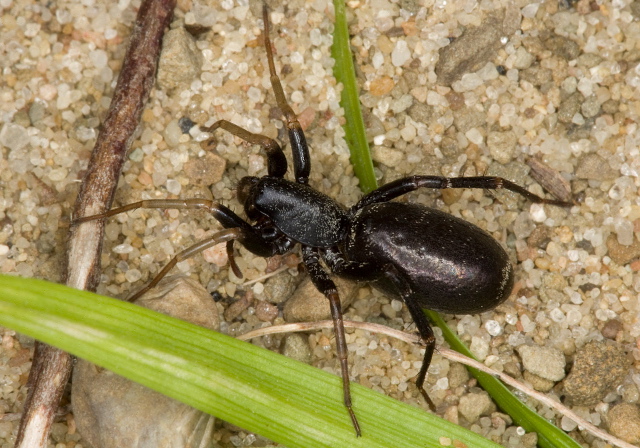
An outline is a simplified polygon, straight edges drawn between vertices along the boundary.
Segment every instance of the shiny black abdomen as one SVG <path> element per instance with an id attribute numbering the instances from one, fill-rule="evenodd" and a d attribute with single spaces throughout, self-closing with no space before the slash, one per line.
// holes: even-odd
<path id="1" fill-rule="evenodd" d="M 367 206 L 357 212 L 353 218 L 345 247 L 347 260 L 372 263 L 383 271 L 392 265 L 411 291 L 410 298 L 422 307 L 441 312 L 459 314 L 475 314 L 491 309 L 506 300 L 513 288 L 513 271 L 506 252 L 494 238 L 473 224 L 438 210 L 411 203 L 386 202 Z M 392 281 L 385 276 L 372 284 L 392 296 L 399 297 L 399 292 Z"/>

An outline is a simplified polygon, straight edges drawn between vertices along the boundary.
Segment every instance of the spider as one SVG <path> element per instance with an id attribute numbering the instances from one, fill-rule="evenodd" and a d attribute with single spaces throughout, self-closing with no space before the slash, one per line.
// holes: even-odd
<path id="1" fill-rule="evenodd" d="M 506 252 L 496 240 L 475 225 L 446 213 L 423 205 L 389 201 L 419 188 L 449 189 L 460 188 L 508 189 L 535 203 L 570 206 L 567 202 L 543 198 L 508 180 L 497 177 L 448 177 L 416 175 L 396 180 L 369 193 L 348 209 L 308 184 L 311 162 L 305 136 L 294 112 L 287 102 L 275 65 L 269 35 L 269 15 L 266 5 L 263 9 L 264 40 L 271 81 L 277 104 L 284 115 L 292 152 L 294 181 L 285 179 L 287 160 L 279 144 L 271 138 L 250 132 L 226 120 L 220 120 L 204 130 L 212 132 L 219 128 L 263 149 L 268 157 L 267 175 L 261 177 L 247 176 L 238 181 L 237 194 L 248 219 L 244 219 L 219 202 L 203 199 L 177 199 L 143 200 L 96 215 L 78 218 L 74 224 L 105 218 L 138 208 L 205 209 L 226 229 L 178 253 L 148 284 L 128 300 L 134 300 L 156 285 L 177 263 L 219 243 L 225 242 L 232 270 L 239 277 L 243 276 L 233 258 L 233 245 L 236 241 L 258 256 L 267 257 L 288 252 L 300 245 L 304 264 L 315 287 L 328 298 L 335 330 L 337 353 L 341 368 L 344 402 L 357 436 L 361 436 L 361 429 L 352 407 L 343 317 L 338 292 L 325 266 L 333 273 L 348 278 L 368 282 L 388 295 L 402 299 L 408 308 L 426 348 L 422 366 L 416 378 L 416 385 L 431 408 L 435 408 L 423 386 L 435 345 L 435 336 L 422 308 L 453 314 L 476 314 L 492 309 L 508 298 L 513 286 L 513 269 Z"/>

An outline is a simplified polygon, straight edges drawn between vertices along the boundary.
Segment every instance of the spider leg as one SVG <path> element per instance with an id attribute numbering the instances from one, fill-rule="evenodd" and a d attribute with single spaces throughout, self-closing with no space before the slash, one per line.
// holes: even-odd
<path id="1" fill-rule="evenodd" d="M 349 261 L 345 260 L 339 251 L 332 249 L 323 250 L 323 259 L 334 273 L 341 276 L 362 281 L 375 281 L 385 277 L 393 283 L 407 307 L 426 347 L 423 363 L 416 379 L 416 384 L 431 410 L 435 412 L 435 406 L 424 388 L 427 370 L 430 364 L 435 347 L 435 336 L 428 320 L 417 301 L 412 299 L 410 290 L 392 265 L 385 265 L 382 269 L 378 269 L 370 263 Z"/>
<path id="2" fill-rule="evenodd" d="M 219 232 L 208 239 L 202 241 L 184 250 L 174 257 L 169 263 L 145 288 L 134 295 L 130 300 L 134 300 L 158 283 L 177 262 L 190 257 L 218 243 L 225 242 L 230 265 L 235 275 L 241 279 L 242 273 L 236 263 L 233 253 L 233 241 L 237 240 L 251 252 L 257 255 L 267 257 L 279 252 L 278 246 L 265 240 L 258 231 L 228 208 L 214 201 L 198 198 L 192 199 L 158 199 L 140 201 L 112 209 L 103 213 L 74 219 L 70 225 L 74 226 L 87 222 L 113 216 L 139 208 L 162 209 L 203 209 L 207 211 L 227 229 L 232 233 Z"/>
<path id="3" fill-rule="evenodd" d="M 432 176 L 416 175 L 399 179 L 384 185 L 364 196 L 351 210 L 353 212 L 371 204 L 385 202 L 420 188 L 432 188 L 437 189 L 460 188 L 503 189 L 512 191 L 519 194 L 532 202 L 546 204 L 561 206 L 569 206 L 573 205 L 572 203 L 551 199 L 543 198 L 530 192 L 523 187 L 515 183 L 503 178 L 482 176 L 476 177 L 460 177 L 450 178 L 439 176 Z"/>
<path id="4" fill-rule="evenodd" d="M 234 228 L 236 229 L 226 229 L 216 233 L 210 237 L 195 244 L 183 250 L 174 256 L 154 278 L 146 285 L 126 300 L 132 302 L 157 285 L 177 263 L 220 243 L 240 239 L 243 233 L 242 229 Z"/>
<path id="5" fill-rule="evenodd" d="M 218 120 L 210 126 L 202 129 L 207 132 L 212 132 L 219 128 L 224 130 L 252 144 L 259 145 L 267 153 L 268 173 L 269 176 L 282 178 L 286 174 L 287 168 L 287 160 L 280 146 L 275 140 L 263 135 L 253 133 L 238 126 L 226 120 Z"/>
<path id="6" fill-rule="evenodd" d="M 319 254 L 317 250 L 308 246 L 303 246 L 302 250 L 304 263 L 316 288 L 327 297 L 329 301 L 336 339 L 337 354 L 340 362 L 343 382 L 343 391 L 344 403 L 350 416 L 357 435 L 361 435 L 360 426 L 353 410 L 350 391 L 350 386 L 347 350 L 341 305 L 337 289 L 334 282 L 330 278 L 319 262 Z"/>
<path id="7" fill-rule="evenodd" d="M 270 74 L 270 79 L 277 103 L 284 116 L 288 131 L 293 158 L 294 174 L 296 181 L 307 185 L 310 172 L 310 159 L 308 147 L 303 131 L 295 113 L 286 100 L 279 76 L 276 71 L 269 33 L 270 26 L 268 9 L 265 3 L 263 7 L 263 14 L 265 46 Z"/>

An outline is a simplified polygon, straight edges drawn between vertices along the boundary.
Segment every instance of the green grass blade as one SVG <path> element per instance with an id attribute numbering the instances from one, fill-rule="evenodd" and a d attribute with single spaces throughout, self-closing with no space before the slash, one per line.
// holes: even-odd
<path id="1" fill-rule="evenodd" d="M 332 50 L 332 55 L 335 60 L 334 75 L 338 81 L 343 83 L 344 88 L 341 99 L 341 104 L 345 111 L 346 122 L 345 127 L 346 139 L 351 152 L 351 159 L 362 190 L 365 194 L 378 187 L 373 172 L 373 167 L 366 139 L 358 95 L 359 91 L 356 82 L 350 48 L 344 0 L 334 0 L 334 4 L 336 20 Z M 579 448 L 578 444 L 565 433 L 535 413 L 510 392 L 500 381 L 485 373 L 469 368 L 473 375 L 496 402 L 501 409 L 512 417 L 514 421 L 528 431 L 538 432 L 538 446 L 545 448 Z M 453 349 L 468 356 L 473 357 L 467 348 L 448 327 L 444 321 L 436 312 L 425 310 L 430 319 L 438 325 L 443 331 L 445 339 Z"/>
<path id="2" fill-rule="evenodd" d="M 125 302 L 39 280 L 0 276 L 0 324 L 60 348 L 222 419 L 292 448 L 337 447 L 413 447 L 441 447 L 440 438 L 445 437 L 478 448 L 493 448 L 497 445 L 471 432 L 425 412 L 358 385 L 351 386 L 356 410 L 364 435 L 357 439 L 342 401 L 341 379 L 334 375 L 238 340 Z"/>
<path id="3" fill-rule="evenodd" d="M 335 60 L 333 72 L 337 81 L 343 84 L 340 103 L 345 112 L 345 138 L 349 147 L 354 171 L 360 182 L 360 188 L 367 193 L 377 188 L 377 183 L 375 177 L 360 106 L 359 93 L 359 88 L 357 84 L 350 46 L 348 27 L 346 17 L 344 0 L 334 0 L 335 18 L 335 24 L 333 42 L 331 50 L 332 56 Z"/>
<path id="4" fill-rule="evenodd" d="M 561 430 L 537 414 L 516 397 L 504 384 L 492 376 L 473 368 L 467 367 L 483 388 L 487 391 L 502 410 L 513 418 L 515 422 L 529 432 L 536 432 L 538 436 L 538 446 L 545 448 L 580 448 L 580 445 Z M 429 319 L 442 329 L 445 339 L 453 349 L 471 358 L 476 359 L 466 346 L 448 326 L 442 317 L 436 312 L 424 310 Z"/>

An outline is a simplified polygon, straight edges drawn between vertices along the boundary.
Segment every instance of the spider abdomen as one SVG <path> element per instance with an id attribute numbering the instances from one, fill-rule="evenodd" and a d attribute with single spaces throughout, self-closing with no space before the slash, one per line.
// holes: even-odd
<path id="1" fill-rule="evenodd" d="M 473 224 L 441 211 L 416 204 L 392 202 L 369 205 L 358 211 L 354 217 L 345 247 L 345 255 L 351 261 L 370 263 L 383 271 L 391 266 L 411 290 L 411 296 L 421 307 L 446 313 L 473 314 L 488 310 L 505 301 L 513 288 L 513 270 L 507 254 L 500 244 L 490 235 Z M 385 292 L 397 297 L 401 295 L 395 283 L 383 276 L 372 284 Z"/>

